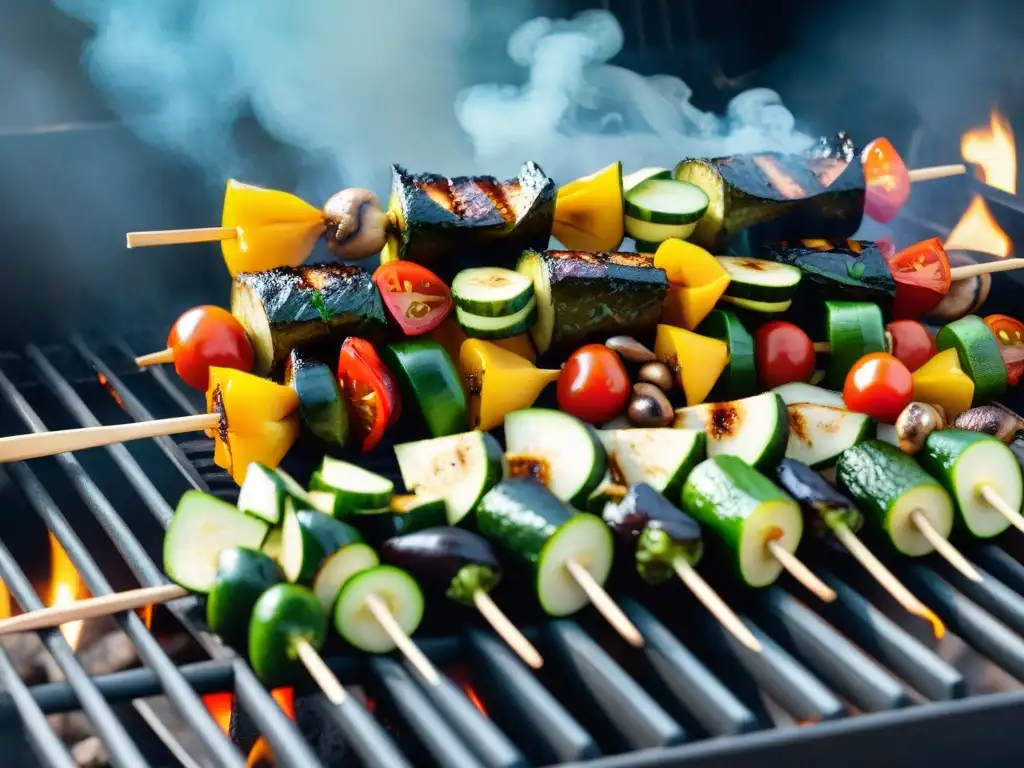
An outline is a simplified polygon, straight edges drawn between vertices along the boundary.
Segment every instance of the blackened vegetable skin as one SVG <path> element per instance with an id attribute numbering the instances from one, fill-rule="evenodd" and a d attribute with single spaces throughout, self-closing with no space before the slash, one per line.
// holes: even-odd
<path id="1" fill-rule="evenodd" d="M 538 321 L 531 330 L 538 352 L 571 350 L 589 342 L 602 342 L 610 336 L 625 335 L 644 338 L 652 337 L 661 316 L 663 303 L 669 286 L 665 271 L 654 266 L 653 256 L 627 252 L 595 253 L 575 251 L 533 251 L 524 254 L 517 268 L 534 279 L 538 310 Z"/>
<path id="2" fill-rule="evenodd" d="M 853 501 L 837 490 L 809 466 L 793 459 L 786 458 L 781 461 L 776 471 L 776 477 L 780 486 L 796 500 L 804 513 L 805 525 L 808 531 L 819 538 L 830 535 L 835 526 L 841 524 L 856 532 L 863 526 L 863 516 Z"/>
<path id="3" fill-rule="evenodd" d="M 411 574 L 427 592 L 439 592 L 458 602 L 472 604 L 474 592 L 480 589 L 487 592 L 494 588 L 501 579 L 502 569 L 495 552 L 489 543 L 480 536 L 464 529 L 448 527 L 436 527 L 389 539 L 381 546 L 380 553 L 383 562 L 399 567 Z"/>
<path id="4" fill-rule="evenodd" d="M 279 370 L 292 350 L 297 347 L 312 348 L 341 340 L 350 335 L 376 341 L 384 337 L 387 327 L 387 319 L 382 300 L 369 272 L 354 266 L 325 264 L 297 267 L 283 267 L 261 272 L 241 273 L 234 278 L 231 296 L 231 311 L 247 331 L 255 353 L 254 374 L 266 375 Z"/>
<path id="5" fill-rule="evenodd" d="M 896 285 L 881 247 L 873 241 L 842 240 L 805 240 L 785 241 L 764 248 L 762 258 L 799 268 L 803 272 L 795 302 L 819 302 L 828 300 L 864 301 L 878 304 L 884 313 L 890 313 L 896 290 Z"/>
<path id="6" fill-rule="evenodd" d="M 512 266 L 522 250 L 544 248 L 550 237 L 557 189 L 554 182 L 534 162 L 526 162 L 516 179 L 502 181 L 490 176 L 448 178 L 437 174 L 413 174 L 398 166 L 392 166 L 392 188 L 389 209 L 397 219 L 398 230 L 385 250 L 385 260 L 405 259 L 429 266 L 445 279 L 449 278 L 465 264 L 500 266 Z"/>
<path id="7" fill-rule="evenodd" d="M 602 517 L 615 536 L 617 543 L 634 556 L 637 571 L 644 580 L 654 585 L 673 577 L 673 560 L 681 558 L 691 565 L 696 564 L 703 552 L 702 532 L 699 524 L 646 483 L 632 485 L 620 502 L 606 504 Z"/>
<path id="8" fill-rule="evenodd" d="M 674 177 L 697 184 L 709 195 L 712 204 L 690 238 L 692 242 L 714 251 L 724 248 L 737 233 L 756 226 L 756 237 L 762 243 L 802 237 L 850 238 L 859 227 L 863 216 L 865 196 L 864 175 L 859 155 L 855 154 L 837 176 L 837 158 L 796 154 L 762 153 L 710 159 L 687 159 L 677 164 Z"/>

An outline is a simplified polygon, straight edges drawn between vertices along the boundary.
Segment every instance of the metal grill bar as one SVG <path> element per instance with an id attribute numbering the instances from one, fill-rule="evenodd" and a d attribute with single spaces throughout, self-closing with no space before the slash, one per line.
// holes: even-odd
<path id="1" fill-rule="evenodd" d="M 136 614 L 129 612 L 116 615 L 116 619 L 135 646 L 140 659 L 152 670 L 163 686 L 164 693 L 175 706 L 188 724 L 198 732 L 220 766 L 245 766 L 242 756 L 206 711 L 197 695 Z M 81 540 L 71 527 L 48 492 L 27 465 L 20 463 L 10 465 L 30 503 L 65 550 L 85 584 L 93 595 L 101 596 L 113 592 L 111 586 Z M 146 557 L 139 542 L 132 537 L 133 545 L 129 549 L 137 549 Z M 139 572 L 144 570 L 139 562 Z"/>
<path id="2" fill-rule="evenodd" d="M 87 715 L 116 765 L 126 768 L 148 765 L 135 743 L 76 658 L 73 650 L 58 629 L 39 633 L 44 643 L 81 703 L 83 712 Z M 0 541 L 0 576 L 7 585 L 12 595 L 25 611 L 39 610 L 44 606 L 28 579 L 6 546 Z M 23 721 L 29 714 L 19 706 Z"/>
<path id="3" fill-rule="evenodd" d="M 43 710 L 20 678 L 5 652 L 0 651 L 0 690 L 11 698 L 23 724 L 26 737 L 39 758 L 55 768 L 76 768 L 76 763 L 47 720 Z"/>

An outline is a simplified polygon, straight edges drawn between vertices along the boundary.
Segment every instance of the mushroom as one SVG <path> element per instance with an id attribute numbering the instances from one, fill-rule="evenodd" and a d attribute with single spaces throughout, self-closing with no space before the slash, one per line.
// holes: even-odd
<path id="1" fill-rule="evenodd" d="M 622 358 L 628 362 L 637 363 L 646 363 L 658 360 L 655 353 L 633 338 L 625 335 L 611 337 L 605 342 L 605 346 L 619 354 Z"/>
<path id="2" fill-rule="evenodd" d="M 1016 414 L 1003 407 L 996 405 L 986 405 L 969 409 L 958 416 L 954 421 L 952 426 L 957 429 L 980 432 L 994 436 L 1006 444 L 1011 444 L 1018 433 L 1024 431 L 1024 421 Z"/>
<path id="3" fill-rule="evenodd" d="M 627 409 L 627 417 L 630 423 L 637 427 L 664 427 L 670 424 L 674 415 L 671 403 L 660 388 L 648 382 L 634 383 L 632 398 Z"/>
<path id="4" fill-rule="evenodd" d="M 641 382 L 649 383 L 654 385 L 664 392 L 668 392 L 672 389 L 674 382 L 674 376 L 671 370 L 663 362 L 657 361 L 652 361 L 644 364 L 638 372 L 637 377 Z"/>
<path id="5" fill-rule="evenodd" d="M 942 299 L 928 314 L 928 320 L 933 321 L 937 324 L 946 324 L 978 310 L 988 297 L 991 285 L 991 274 L 984 274 L 952 282 L 948 291 Z M 951 267 L 973 265 L 979 261 L 971 256 L 971 252 L 950 250 L 947 254 Z"/>
<path id="6" fill-rule="evenodd" d="M 385 245 L 387 232 L 388 216 L 380 207 L 379 199 L 372 191 L 361 188 L 347 188 L 333 195 L 322 207 L 326 226 L 325 237 L 329 250 L 340 259 L 363 259 L 380 252 Z"/>
<path id="7" fill-rule="evenodd" d="M 943 411 L 938 408 L 927 403 L 919 402 L 912 402 L 904 409 L 896 420 L 895 427 L 900 449 L 909 454 L 916 454 L 922 449 L 929 434 L 934 431 L 944 429 L 946 424 Z"/>

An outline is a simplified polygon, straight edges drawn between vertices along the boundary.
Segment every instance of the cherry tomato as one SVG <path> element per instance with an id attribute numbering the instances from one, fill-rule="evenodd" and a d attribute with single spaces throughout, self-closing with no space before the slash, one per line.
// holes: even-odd
<path id="1" fill-rule="evenodd" d="M 173 361 L 179 377 L 194 389 L 205 392 L 209 385 L 209 369 L 214 366 L 249 372 L 253 365 L 254 355 L 252 346 L 243 327 L 228 311 L 216 306 L 204 305 L 189 309 L 174 322 L 167 339 L 167 347 L 173 351 Z"/>
<path id="2" fill-rule="evenodd" d="M 767 389 L 793 382 L 806 382 L 810 380 L 815 370 L 816 361 L 813 343 L 806 333 L 796 325 L 783 321 L 773 321 L 760 326 L 755 335 L 755 358 L 758 377 L 763 387 Z"/>
<path id="3" fill-rule="evenodd" d="M 883 423 L 894 423 L 902 411 L 913 400 L 913 378 L 906 365 L 889 353 L 871 353 L 856 362 L 847 375 L 843 391 L 843 399 L 847 408 L 870 416 Z"/>
<path id="4" fill-rule="evenodd" d="M 356 428 L 356 434 L 362 438 L 362 452 L 368 452 L 379 444 L 387 427 L 394 424 L 400 416 L 401 406 L 398 385 L 390 371 L 384 366 L 371 343 L 360 338 L 348 337 L 342 345 L 338 365 L 338 376 L 344 391 L 352 423 Z"/>
<path id="5" fill-rule="evenodd" d="M 601 424 L 611 420 L 624 411 L 631 392 L 631 382 L 622 361 L 616 352 L 600 344 L 590 344 L 577 349 L 569 358 L 562 369 L 557 382 L 557 401 L 561 410 L 591 424 Z"/>
<path id="6" fill-rule="evenodd" d="M 391 315 L 407 336 L 421 335 L 436 329 L 447 317 L 453 308 L 453 300 L 449 287 L 436 275 L 427 269 L 410 261 L 399 260 L 383 264 L 374 272 L 374 280 Z"/>
<path id="7" fill-rule="evenodd" d="M 892 337 L 892 346 L 891 353 L 907 366 L 911 373 L 919 368 L 936 354 L 936 343 L 932 335 L 925 326 L 915 320 L 896 320 L 889 323 L 886 328 Z"/>
<path id="8" fill-rule="evenodd" d="M 951 283 L 951 275 L 948 257 L 939 239 L 932 238 L 912 245 L 897 253 L 887 256 L 890 272 L 896 284 L 896 293 L 892 312 L 896 318 L 916 318 L 926 314 L 936 306 L 948 293 Z"/>
<path id="9" fill-rule="evenodd" d="M 905 164 L 891 143 L 886 138 L 877 138 L 866 146 L 862 153 L 862 161 L 866 186 L 865 211 L 869 217 L 881 223 L 886 223 L 896 216 L 909 197 L 910 191 L 910 178 Z"/>
<path id="10" fill-rule="evenodd" d="M 1000 348 L 1000 352 L 1007 370 L 1008 381 L 1011 386 L 1015 386 L 1020 380 L 1024 371 L 1024 324 L 1012 317 L 1000 314 L 993 314 L 984 318 L 985 322 L 992 331 Z"/>

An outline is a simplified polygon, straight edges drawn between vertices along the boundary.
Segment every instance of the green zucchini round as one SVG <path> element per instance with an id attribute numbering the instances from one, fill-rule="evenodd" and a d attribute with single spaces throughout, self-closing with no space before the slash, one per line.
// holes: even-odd
<path id="1" fill-rule="evenodd" d="M 298 665 L 297 658 L 296 641 L 303 640 L 319 651 L 327 635 L 327 617 L 314 593 L 308 589 L 294 584 L 278 584 L 269 589 L 256 601 L 249 627 L 249 658 L 254 671 L 267 687 L 275 687 L 292 682 Z"/>
<path id="2" fill-rule="evenodd" d="M 335 606 L 333 619 L 335 627 L 341 637 L 357 649 L 371 653 L 386 653 L 396 648 L 393 641 L 367 607 L 367 600 L 373 595 L 389 610 L 401 629 L 408 635 L 412 635 L 420 624 L 424 610 L 424 595 L 416 581 L 405 571 L 389 565 L 379 565 L 357 573 L 349 579 L 342 588 Z"/>
<path id="3" fill-rule="evenodd" d="M 346 444 L 349 433 L 348 411 L 337 377 L 331 367 L 320 361 L 308 356 L 296 349 L 289 356 L 285 366 L 285 383 L 295 391 L 299 399 L 301 419 L 312 435 L 330 445 L 340 447 Z"/>
<path id="4" fill-rule="evenodd" d="M 938 351 L 943 351 L 951 347 L 955 348 L 962 368 L 975 384 L 973 405 L 987 404 L 1003 395 L 1008 383 L 1006 368 L 1001 356 L 998 343 L 991 331 L 982 319 L 976 315 L 968 315 L 943 326 L 936 335 L 936 344 Z"/>
<path id="5" fill-rule="evenodd" d="M 217 563 L 217 571 L 213 588 L 209 592 L 206 607 L 207 622 L 212 630 L 233 646 L 244 644 L 254 607 L 258 599 L 271 587 L 285 581 L 285 576 L 275 561 L 267 555 L 257 550 L 241 547 L 232 547 L 220 552 Z"/>
<path id="6" fill-rule="evenodd" d="M 468 404 L 459 373 L 444 347 L 435 341 L 424 339 L 413 339 L 387 345 L 380 351 L 383 362 L 398 380 L 405 402 L 416 402 L 431 437 L 439 437 L 464 432 L 469 429 Z"/>
<path id="7" fill-rule="evenodd" d="M 824 386 L 839 390 L 843 388 L 847 374 L 856 362 L 866 354 L 887 351 L 884 322 L 881 310 L 877 305 L 864 302 L 841 302 L 825 301 L 827 339 L 830 346 L 829 363 Z"/>
<path id="8" fill-rule="evenodd" d="M 729 362 L 716 384 L 716 390 L 712 394 L 712 400 L 735 399 L 749 396 L 757 392 L 754 339 L 735 314 L 726 310 L 714 309 L 705 319 L 697 329 L 697 333 L 725 341 L 729 351 Z"/>

